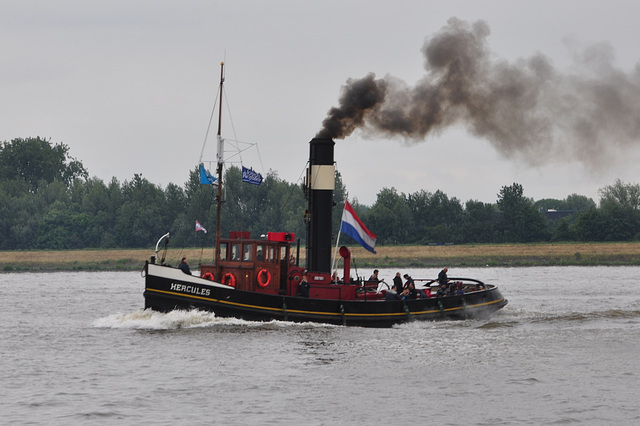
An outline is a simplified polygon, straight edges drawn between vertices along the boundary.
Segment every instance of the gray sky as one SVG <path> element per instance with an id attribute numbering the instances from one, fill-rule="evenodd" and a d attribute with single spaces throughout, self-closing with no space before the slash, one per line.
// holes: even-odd
<path id="1" fill-rule="evenodd" d="M 490 31 L 485 40 L 493 65 L 516 67 L 540 55 L 548 61 L 560 83 L 585 73 L 583 64 L 604 60 L 607 75 L 624 80 L 632 113 L 639 104 L 638 3 L 634 1 L 434 1 L 428 0 L 383 2 L 359 1 L 118 1 L 37 1 L 7 0 L 0 2 L 0 141 L 39 136 L 68 145 L 72 156 L 82 161 L 91 175 L 105 180 L 129 180 L 137 173 L 163 187 L 172 182 L 182 186 L 198 161 L 219 82 L 220 62 L 225 60 L 227 105 L 223 109 L 223 136 L 259 145 L 243 154 L 243 164 L 265 174 L 271 168 L 287 181 L 298 182 L 308 157 L 308 142 L 317 134 L 330 108 L 338 105 L 341 89 L 348 79 L 360 79 L 373 72 L 380 79 L 400 79 L 412 88 L 428 74 L 421 46 L 444 29 L 452 16 L 471 25 L 482 19 Z M 597 147 L 575 145 L 573 133 L 541 142 L 520 150 L 499 149 L 502 144 L 458 121 L 436 129 L 420 141 L 358 130 L 336 144 L 336 162 L 351 197 L 371 205 L 382 188 L 391 186 L 404 193 L 440 190 L 463 201 L 495 202 L 501 186 L 522 183 L 526 197 L 563 199 L 574 192 L 598 200 L 597 189 L 620 180 L 637 184 L 636 165 L 640 159 L 640 141 L 635 136 L 638 126 L 633 113 L 625 116 L 632 130 L 622 136 L 601 130 Z M 580 85 L 564 85 L 551 90 L 559 103 L 581 93 Z M 555 103 L 542 112 L 549 121 L 572 106 L 555 109 Z M 204 159 L 215 159 L 215 136 L 209 136 Z M 599 84 L 600 75 L 590 74 L 590 81 Z M 590 115 L 609 114 L 610 108 Z"/>

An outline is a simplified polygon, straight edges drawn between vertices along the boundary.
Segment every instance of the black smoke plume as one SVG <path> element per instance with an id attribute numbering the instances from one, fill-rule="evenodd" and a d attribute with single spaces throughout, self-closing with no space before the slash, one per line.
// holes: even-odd
<path id="1" fill-rule="evenodd" d="M 332 107 L 317 136 L 343 139 L 359 128 L 366 135 L 400 137 L 407 141 L 421 141 L 454 125 L 461 125 L 474 135 L 487 140 L 505 157 L 520 157 L 532 164 L 540 164 L 553 157 L 561 160 L 575 159 L 593 167 L 605 162 L 613 156 L 613 149 L 640 143 L 640 65 L 629 75 L 613 67 L 613 50 L 607 43 L 593 46 L 575 54 L 576 73 L 564 74 L 556 70 L 549 59 L 541 54 L 510 63 L 495 56 L 488 47 L 489 26 L 481 20 L 472 24 L 452 17 L 439 32 L 425 40 L 422 50 L 425 60 L 426 75 L 412 87 L 399 79 L 388 76 L 378 80 L 373 73 L 359 80 L 348 80 L 342 91 L 338 107 Z"/>

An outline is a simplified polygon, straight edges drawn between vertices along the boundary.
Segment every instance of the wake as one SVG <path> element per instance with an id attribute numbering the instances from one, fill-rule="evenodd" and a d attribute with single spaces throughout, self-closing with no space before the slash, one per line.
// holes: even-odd
<path id="1" fill-rule="evenodd" d="M 168 330 L 219 327 L 231 327 L 275 329 L 295 327 L 312 328 L 334 327 L 327 324 L 303 323 L 297 323 L 273 320 L 268 322 L 248 321 L 236 318 L 228 318 L 216 317 L 215 313 L 198 310 L 176 310 L 165 313 L 147 309 L 142 309 L 126 314 L 118 313 L 94 320 L 92 326 L 96 328 L 152 330 Z"/>

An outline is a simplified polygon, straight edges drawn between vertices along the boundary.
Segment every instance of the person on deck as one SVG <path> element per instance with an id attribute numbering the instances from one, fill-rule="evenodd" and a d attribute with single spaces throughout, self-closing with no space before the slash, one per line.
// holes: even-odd
<path id="1" fill-rule="evenodd" d="M 302 297 L 309 297 L 309 295 L 310 285 L 308 281 L 307 274 L 304 274 L 299 284 L 298 285 L 298 295 Z"/>
<path id="2" fill-rule="evenodd" d="M 403 289 L 403 285 L 401 276 L 400 272 L 397 272 L 394 278 L 393 277 L 394 288 L 397 294 L 399 294 L 401 293 Z"/>
<path id="3" fill-rule="evenodd" d="M 449 281 L 447 276 L 448 268 L 446 267 L 439 272 L 437 280 L 440 286 L 444 286 L 446 288 L 448 285 L 448 281 Z"/>
<path id="4" fill-rule="evenodd" d="M 385 295 L 385 300 L 389 301 L 392 300 L 402 300 L 402 292 L 400 292 L 396 293 L 395 291 L 391 290 L 389 291 L 387 291 Z"/>
<path id="5" fill-rule="evenodd" d="M 379 282 L 383 282 L 385 280 L 383 279 L 379 279 L 378 274 L 379 274 L 379 270 L 375 269 L 369 279 L 369 281 Z"/>
<path id="6" fill-rule="evenodd" d="M 404 289 L 410 288 L 409 287 L 409 285 L 412 284 L 415 289 L 415 284 L 413 278 L 407 274 L 403 274 L 405 275 L 403 276 L 406 281 L 404 285 Z"/>
<path id="7" fill-rule="evenodd" d="M 415 287 L 415 284 L 413 280 L 407 282 L 407 286 L 405 290 L 407 293 L 405 297 L 407 299 L 417 299 L 417 291 Z"/>
<path id="8" fill-rule="evenodd" d="M 179 269 L 181 269 L 185 274 L 192 275 L 188 264 L 187 261 L 186 257 L 183 257 L 179 265 Z"/>

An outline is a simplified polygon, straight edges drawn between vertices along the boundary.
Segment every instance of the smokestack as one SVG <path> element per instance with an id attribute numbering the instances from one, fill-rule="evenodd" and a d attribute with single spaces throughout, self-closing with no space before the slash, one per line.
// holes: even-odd
<path id="1" fill-rule="evenodd" d="M 333 193 L 335 185 L 334 142 L 331 138 L 315 138 L 310 141 L 309 169 L 307 171 L 308 208 L 307 215 L 307 270 L 313 272 L 330 273 L 331 261 Z"/>

